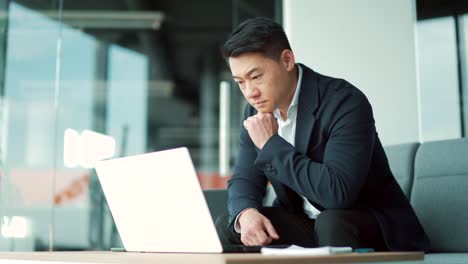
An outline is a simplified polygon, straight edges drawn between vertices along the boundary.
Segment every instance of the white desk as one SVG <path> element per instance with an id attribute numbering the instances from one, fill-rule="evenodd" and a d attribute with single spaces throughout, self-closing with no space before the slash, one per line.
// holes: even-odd
<path id="1" fill-rule="evenodd" d="M 24 253 L 12 252 L 6 252 L 0 253 L 0 260 L 8 259 L 13 260 L 30 260 L 53 261 L 91 263 L 117 263 L 146 264 L 153 263 L 176 264 L 192 264 L 197 263 L 210 264 L 253 263 L 257 264 L 264 263 L 287 263 L 296 264 L 305 263 L 309 264 L 320 263 L 342 263 L 365 262 L 398 261 L 420 260 L 424 259 L 424 252 L 395 252 L 367 253 L 359 254 L 355 253 L 324 256 L 296 256 L 292 257 L 288 256 L 263 256 L 260 254 L 189 254 L 157 253 L 140 253 L 118 252 L 97 252 L 87 251 L 85 252 L 28 252 Z"/>

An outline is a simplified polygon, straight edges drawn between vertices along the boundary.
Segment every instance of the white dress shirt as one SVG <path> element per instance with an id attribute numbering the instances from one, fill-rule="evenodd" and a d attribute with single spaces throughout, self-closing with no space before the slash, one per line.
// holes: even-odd
<path id="1" fill-rule="evenodd" d="M 297 110 L 301 84 L 302 80 L 302 73 L 303 71 L 300 65 L 297 65 L 298 69 L 298 80 L 294 96 L 288 109 L 287 119 L 285 120 L 282 119 L 279 109 L 276 109 L 273 113 L 278 122 L 278 135 L 280 136 L 293 146 L 295 146 L 295 137 L 297 118 Z M 303 205 L 303 209 L 305 213 L 308 217 L 315 220 L 320 213 L 320 211 L 311 204 L 305 197 L 301 195 L 304 201 Z"/>
<path id="2" fill-rule="evenodd" d="M 274 110 L 273 115 L 277 119 L 278 125 L 278 135 L 280 136 L 293 146 L 295 146 L 295 137 L 297 118 L 297 110 L 301 84 L 302 80 L 303 71 L 300 65 L 296 64 L 298 68 L 298 80 L 296 88 L 295 93 L 288 109 L 287 119 L 285 120 L 282 119 L 279 109 Z M 303 206 L 304 213 L 311 219 L 316 219 L 321 212 L 311 204 L 305 197 L 301 195 L 304 201 Z M 240 226 L 238 222 L 238 218 L 240 214 L 245 211 L 241 211 L 236 218 L 234 227 L 236 232 L 240 234 Z"/>

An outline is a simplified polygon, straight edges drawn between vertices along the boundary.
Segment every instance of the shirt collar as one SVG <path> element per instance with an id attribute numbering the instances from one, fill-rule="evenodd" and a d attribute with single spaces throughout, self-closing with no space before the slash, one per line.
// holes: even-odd
<path id="1" fill-rule="evenodd" d="M 295 93 L 292 100 L 291 104 L 288 109 L 289 110 L 292 106 L 296 106 L 298 103 L 299 95 L 301 86 L 302 78 L 303 71 L 301 66 L 298 64 L 297 63 L 298 71 L 298 79 L 296 88 Z"/>
<path id="2" fill-rule="evenodd" d="M 302 80 L 303 71 L 302 67 L 298 64 L 296 64 L 298 68 L 298 78 L 297 85 L 295 91 L 295 93 L 288 109 L 288 119 L 289 117 L 289 111 L 294 107 L 298 105 L 298 103 L 300 91 Z M 278 108 L 276 109 L 275 109 L 273 113 L 276 119 L 281 118 L 280 110 Z"/>

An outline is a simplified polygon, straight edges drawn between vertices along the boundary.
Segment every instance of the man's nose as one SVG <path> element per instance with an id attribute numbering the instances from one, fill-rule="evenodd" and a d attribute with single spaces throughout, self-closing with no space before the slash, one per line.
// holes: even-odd
<path id="1" fill-rule="evenodd" d="M 247 84 L 246 91 L 246 97 L 249 98 L 254 98 L 259 96 L 260 95 L 260 91 L 259 90 L 256 86 L 249 84 Z"/>

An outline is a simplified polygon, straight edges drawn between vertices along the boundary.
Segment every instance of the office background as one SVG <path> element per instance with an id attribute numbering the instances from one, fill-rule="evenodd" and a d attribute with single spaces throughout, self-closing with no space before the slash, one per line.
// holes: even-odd
<path id="1" fill-rule="evenodd" d="M 76 1 L 66 0 L 0 0 L 0 251 L 80 250 L 107 249 L 121 244 L 92 166 L 100 158 L 124 156 L 181 146 L 189 147 L 203 188 L 224 188 L 235 157 L 241 114 L 246 102 L 231 81 L 229 70 L 218 50 L 234 26 L 246 18 L 260 16 L 270 17 L 283 24 L 299 61 L 324 74 L 345 78 L 363 90 L 372 103 L 379 133 L 384 145 L 465 137 L 468 126 L 467 96 L 468 6 L 467 1 L 407 0 L 196 0 L 163 0 L 159 1 L 127 0 Z"/>

